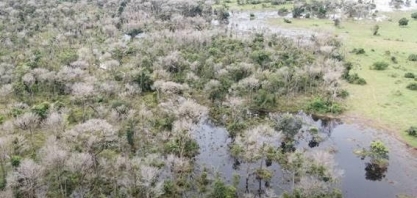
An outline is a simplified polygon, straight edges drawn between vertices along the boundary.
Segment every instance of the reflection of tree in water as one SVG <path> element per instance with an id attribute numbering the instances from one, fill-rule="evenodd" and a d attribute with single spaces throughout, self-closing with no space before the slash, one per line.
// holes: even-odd
<path id="1" fill-rule="evenodd" d="M 319 145 L 319 141 L 315 140 L 317 139 L 313 137 L 309 142 L 308 145 L 310 148 L 318 147 Z"/>
<path id="2" fill-rule="evenodd" d="M 366 163 L 365 172 L 366 170 L 365 177 L 367 180 L 376 181 L 380 181 L 384 178 L 385 178 L 388 166 L 386 165 L 381 165 L 377 163 Z"/>

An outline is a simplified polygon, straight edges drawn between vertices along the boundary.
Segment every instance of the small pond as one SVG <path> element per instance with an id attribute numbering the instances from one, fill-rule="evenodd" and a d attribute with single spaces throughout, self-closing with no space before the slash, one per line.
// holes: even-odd
<path id="1" fill-rule="evenodd" d="M 353 198 L 361 198 L 376 197 L 381 198 L 395 197 L 400 194 L 406 194 L 413 197 L 417 197 L 417 158 L 410 153 L 406 145 L 390 135 L 388 133 L 358 126 L 353 124 L 345 124 L 338 120 L 324 119 L 314 118 L 303 114 L 304 121 L 314 125 L 319 129 L 321 136 L 325 139 L 318 145 L 309 144 L 311 139 L 308 137 L 300 137 L 297 144 L 297 148 L 316 149 L 331 149 L 335 151 L 334 156 L 339 168 L 344 171 L 340 184 L 344 197 Z M 233 174 L 245 175 L 248 164 L 238 163 L 229 153 L 229 145 L 231 141 L 225 128 L 215 126 L 206 121 L 201 123 L 193 135 L 200 147 L 200 154 L 196 157 L 197 167 L 205 167 L 216 173 L 220 173 L 224 180 L 231 184 L 233 179 Z M 368 159 L 363 160 L 354 153 L 354 150 L 369 146 L 372 140 L 380 140 L 384 142 L 390 150 L 389 157 L 389 165 L 387 171 L 375 171 L 373 172 L 367 167 Z M 278 164 L 274 163 L 267 168 L 275 173 L 268 185 L 274 189 L 276 193 L 281 193 L 285 190 L 289 190 L 289 182 L 284 179 L 282 171 Z M 248 188 L 251 192 L 256 194 L 260 188 L 265 188 L 265 183 L 261 183 L 252 176 Z M 238 191 L 243 192 L 246 188 L 245 179 L 241 176 Z"/>

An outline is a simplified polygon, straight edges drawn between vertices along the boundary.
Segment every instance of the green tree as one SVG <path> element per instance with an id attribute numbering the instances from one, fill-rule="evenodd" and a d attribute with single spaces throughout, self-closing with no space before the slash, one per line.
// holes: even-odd
<path id="1" fill-rule="evenodd" d="M 411 18 L 415 19 L 416 21 L 417 19 L 417 12 L 415 12 L 411 14 Z"/>
<path id="2" fill-rule="evenodd" d="M 399 22 L 399 26 L 407 26 L 409 21 L 408 19 L 404 17 L 405 18 L 401 18 L 398 22 Z"/>

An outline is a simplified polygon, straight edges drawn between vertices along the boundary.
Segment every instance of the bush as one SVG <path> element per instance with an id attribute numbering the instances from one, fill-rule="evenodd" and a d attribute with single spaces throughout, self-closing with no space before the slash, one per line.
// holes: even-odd
<path id="1" fill-rule="evenodd" d="M 12 156 L 11 159 L 11 163 L 13 167 L 18 167 L 20 164 L 22 159 L 21 156 L 20 156 L 14 155 L 16 156 Z"/>
<path id="2" fill-rule="evenodd" d="M 378 61 L 380 62 L 376 62 L 372 65 L 371 69 L 376 70 L 385 70 L 389 65 L 389 64 L 383 61 Z"/>
<path id="3" fill-rule="evenodd" d="M 354 53 L 358 55 L 361 54 L 365 54 L 365 50 L 362 48 L 355 48 L 350 52 L 353 53 Z"/>
<path id="4" fill-rule="evenodd" d="M 307 109 L 309 111 L 319 113 L 331 113 L 338 114 L 343 112 L 344 110 L 345 109 L 338 104 L 334 102 L 328 101 L 323 100 L 325 99 L 320 98 L 316 98 L 308 104 Z"/>
<path id="5" fill-rule="evenodd" d="M 405 132 L 409 133 L 407 134 L 411 136 L 417 137 L 417 127 L 413 126 L 412 126 Z"/>
<path id="6" fill-rule="evenodd" d="M 404 17 L 405 18 L 401 18 L 398 22 L 400 27 L 401 26 L 407 26 L 409 21 L 408 19 Z"/>
<path id="7" fill-rule="evenodd" d="M 413 83 L 408 84 L 406 88 L 410 90 L 412 90 L 416 91 L 417 89 L 417 83 L 413 82 Z"/>
<path id="8" fill-rule="evenodd" d="M 284 22 L 287 23 L 292 23 L 292 21 L 286 18 L 284 18 Z"/>
<path id="9" fill-rule="evenodd" d="M 49 103 L 43 102 L 45 103 L 43 103 L 36 105 L 31 109 L 33 113 L 37 114 L 41 119 L 45 119 L 47 117 L 48 113 L 48 111 L 50 107 Z"/>
<path id="10" fill-rule="evenodd" d="M 409 72 L 410 73 L 407 73 L 403 76 L 406 78 L 415 78 L 415 75 L 414 74 Z"/>
<path id="11" fill-rule="evenodd" d="M 278 11 L 278 15 L 283 16 L 287 14 L 288 14 L 288 9 L 286 8 L 280 8 Z"/>
<path id="12" fill-rule="evenodd" d="M 354 73 L 356 74 L 350 75 L 347 77 L 347 81 L 351 84 L 354 84 L 363 85 L 367 84 L 365 79 L 358 76 L 358 74 Z"/>
<path id="13" fill-rule="evenodd" d="M 391 59 L 391 61 L 395 64 L 399 63 L 398 62 L 395 56 L 392 56 Z"/>
<path id="14" fill-rule="evenodd" d="M 412 18 L 416 20 L 417 20 L 417 12 L 411 14 L 411 18 Z"/>
<path id="15" fill-rule="evenodd" d="M 410 54 L 408 58 L 409 61 L 417 61 L 417 54 Z"/>

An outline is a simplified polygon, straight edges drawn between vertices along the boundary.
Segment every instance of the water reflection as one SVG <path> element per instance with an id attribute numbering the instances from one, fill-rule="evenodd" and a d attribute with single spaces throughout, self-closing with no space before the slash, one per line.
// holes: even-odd
<path id="1" fill-rule="evenodd" d="M 400 193 L 405 193 L 417 196 L 417 186 L 411 185 L 417 183 L 417 161 L 411 156 L 407 152 L 405 145 L 388 135 L 382 135 L 372 130 L 367 130 L 361 129 L 353 125 L 342 124 L 339 120 L 323 120 L 316 117 L 303 116 L 304 123 L 308 123 L 303 127 L 301 135 L 296 137 L 294 143 L 284 144 L 277 142 L 277 147 L 285 147 L 290 152 L 295 148 L 301 148 L 334 150 L 336 159 L 340 167 L 345 170 L 345 174 L 340 185 L 343 191 L 344 197 L 394 197 Z M 281 194 L 285 190 L 291 189 L 290 180 L 283 171 L 278 163 L 273 160 L 262 158 L 263 167 L 272 173 L 272 178 L 268 180 L 261 179 L 254 174 L 261 163 L 260 161 L 253 163 L 245 163 L 234 158 L 230 154 L 230 147 L 226 146 L 232 142 L 224 128 L 214 126 L 207 122 L 200 124 L 200 129 L 193 135 L 200 147 L 200 153 L 196 158 L 197 166 L 206 167 L 216 173 L 220 173 L 229 184 L 232 184 L 235 175 L 240 175 L 236 186 L 242 192 L 246 191 L 256 194 L 262 193 L 268 187 L 275 189 L 276 194 Z M 390 167 L 388 172 L 388 167 L 381 167 L 376 165 L 370 161 L 365 162 L 359 159 L 353 152 L 356 149 L 369 146 L 369 143 L 376 138 L 382 139 L 391 150 L 389 163 Z M 317 128 L 318 134 L 310 133 L 313 127 Z M 248 176 L 248 167 L 251 169 Z"/>
<path id="2" fill-rule="evenodd" d="M 366 165 L 365 169 L 365 177 L 367 180 L 376 181 L 380 181 L 384 178 L 386 177 L 386 173 L 388 169 L 388 166 L 384 165 L 382 165 L 382 166 L 377 163 L 373 163 L 369 162 L 364 164 Z"/>

